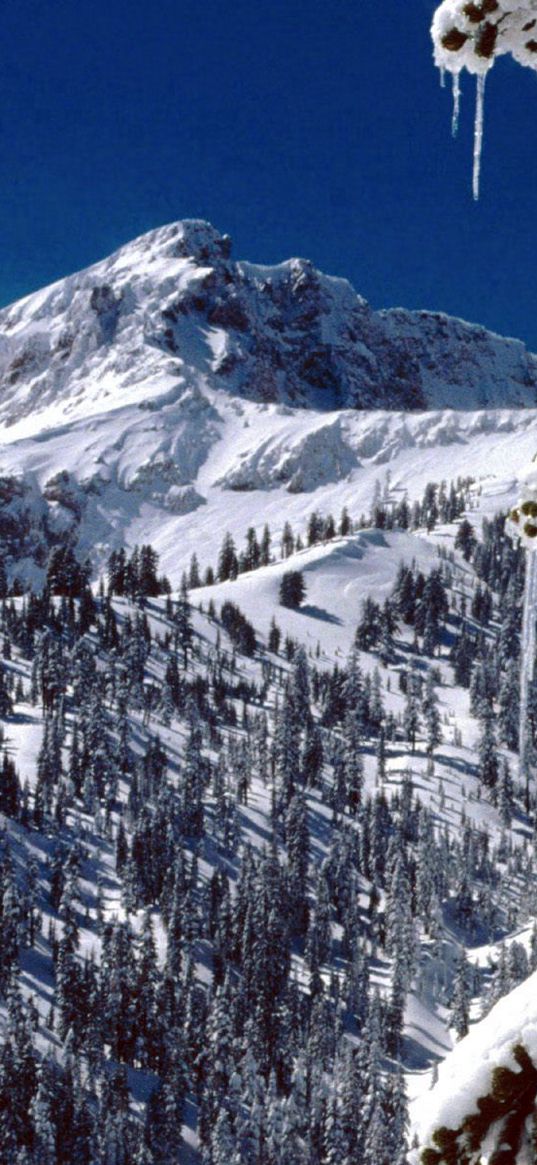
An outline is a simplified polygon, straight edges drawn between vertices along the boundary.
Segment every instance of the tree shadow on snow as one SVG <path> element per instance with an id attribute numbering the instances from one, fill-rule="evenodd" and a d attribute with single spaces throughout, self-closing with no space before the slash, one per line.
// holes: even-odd
<path id="1" fill-rule="evenodd" d="M 405 1033 L 403 1040 L 402 1062 L 407 1070 L 420 1071 L 428 1070 L 436 1063 L 442 1060 L 449 1049 L 435 1038 L 428 1031 L 413 1024 L 413 1030 L 419 1035 L 415 1036 Z M 437 1046 L 434 1050 L 427 1046 L 427 1042 L 432 1043 Z M 419 1036 L 423 1037 L 423 1043 L 419 1041 Z"/>
<path id="2" fill-rule="evenodd" d="M 305 604 L 298 608 L 298 613 L 306 615 L 334 625 L 341 625 L 343 620 L 325 610 L 314 605 Z"/>

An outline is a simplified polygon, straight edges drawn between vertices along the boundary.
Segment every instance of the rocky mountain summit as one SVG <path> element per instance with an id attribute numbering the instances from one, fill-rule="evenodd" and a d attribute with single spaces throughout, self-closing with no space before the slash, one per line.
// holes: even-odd
<path id="1" fill-rule="evenodd" d="M 232 260 L 230 239 L 205 222 L 189 220 L 154 230 L 126 245 L 109 258 L 0 311 L 0 420 L 13 437 L 33 434 L 39 428 L 128 405 L 150 406 L 159 399 L 170 402 L 189 388 L 220 388 L 249 400 L 330 409 L 401 409 L 521 407 L 536 405 L 537 360 L 520 341 L 500 338 L 482 328 L 439 313 L 398 310 L 374 311 L 347 281 L 322 275 L 305 259 L 292 259 L 271 268 Z"/>
<path id="2" fill-rule="evenodd" d="M 192 543 L 203 529 L 205 566 L 226 529 L 239 541 L 250 524 L 261 530 L 267 521 L 279 537 L 285 520 L 304 530 L 311 507 L 339 512 L 344 505 L 355 518 L 368 513 L 379 490 L 414 501 L 428 481 L 471 476 L 482 483 L 494 507 L 511 504 L 516 492 L 516 473 L 537 447 L 537 360 L 519 341 L 503 339 L 447 316 L 398 310 L 375 312 L 345 281 L 321 275 L 306 260 L 292 260 L 270 268 L 231 260 L 231 241 L 204 222 L 188 220 L 148 233 L 84 272 L 71 276 L 0 311 L 0 550 L 10 577 L 40 578 L 52 545 L 71 542 L 99 571 L 113 547 L 151 541 L 174 585 L 188 565 Z"/>

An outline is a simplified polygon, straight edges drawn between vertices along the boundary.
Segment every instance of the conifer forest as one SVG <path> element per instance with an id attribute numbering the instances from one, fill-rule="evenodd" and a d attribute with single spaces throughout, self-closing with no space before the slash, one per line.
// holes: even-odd
<path id="1" fill-rule="evenodd" d="M 1 572 L 0 993 L 5 1006 L 0 1052 L 0 1164 L 22 1165 L 404 1165 L 409 1151 L 406 1074 L 437 1059 L 434 1040 L 418 1045 L 419 1007 L 456 1040 L 466 1034 L 477 999 L 482 1014 L 537 967 L 537 928 L 528 943 L 501 939 L 528 922 L 535 908 L 535 798 L 516 776 L 520 616 L 525 560 L 501 516 L 478 524 L 464 516 L 470 481 L 459 481 L 450 489 L 431 483 L 415 506 L 385 507 L 379 498 L 367 517 L 311 515 L 305 531 L 286 530 L 277 545 L 268 529 L 246 531 L 243 551 L 226 535 L 217 561 L 201 576 L 197 553 L 175 594 L 151 545 L 112 551 L 99 585 L 67 542 L 51 548 L 41 586 L 31 589 Z M 441 522 L 451 537 L 428 572 L 401 560 L 385 601 L 364 592 L 351 652 L 335 665 L 279 628 L 280 613 L 307 602 L 307 579 L 295 548 L 353 537 L 354 530 L 434 530 Z M 219 587 L 293 555 L 294 569 L 284 575 L 268 638 L 260 636 L 237 602 L 218 600 Z M 446 710 L 447 691 L 466 705 L 480 743 L 470 761 L 458 722 Z M 21 732 L 38 742 L 31 781 L 14 759 L 13 742 Z M 480 963 L 471 950 L 492 943 L 497 956 Z M 529 710 L 533 739 L 537 738 L 537 694 Z M 458 765 L 457 795 L 449 774 Z"/>

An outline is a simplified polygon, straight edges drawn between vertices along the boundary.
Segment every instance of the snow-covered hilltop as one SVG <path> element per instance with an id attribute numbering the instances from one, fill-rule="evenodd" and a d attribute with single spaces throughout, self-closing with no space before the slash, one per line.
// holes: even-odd
<path id="1" fill-rule="evenodd" d="M 293 259 L 271 268 L 231 260 L 231 241 L 203 221 L 185 221 L 154 230 L 120 249 L 109 258 L 0 312 L 0 422 L 17 435 L 97 412 L 173 398 L 188 388 L 221 388 L 251 400 L 328 408 L 387 409 L 475 408 L 536 404 L 537 360 L 519 341 L 500 338 L 480 327 L 437 313 L 392 310 L 375 312 L 346 281 L 322 275 L 307 260 Z"/>

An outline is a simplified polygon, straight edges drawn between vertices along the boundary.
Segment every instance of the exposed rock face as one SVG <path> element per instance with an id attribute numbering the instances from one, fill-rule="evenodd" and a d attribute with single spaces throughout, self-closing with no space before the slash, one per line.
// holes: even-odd
<path id="1" fill-rule="evenodd" d="M 186 221 L 148 233 L 97 265 L 0 311 L 0 425 L 11 426 L 30 418 L 35 428 L 131 404 L 158 408 L 158 401 L 186 388 L 221 388 L 250 399 L 324 408 L 386 409 L 475 408 L 534 405 L 537 400 L 537 360 L 519 341 L 502 339 L 479 327 L 436 313 L 393 310 L 374 312 L 346 281 L 321 275 L 307 260 L 293 259 L 272 268 L 232 261 L 230 240 L 205 222 Z"/>

